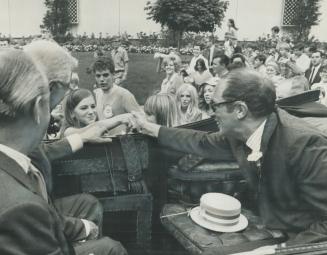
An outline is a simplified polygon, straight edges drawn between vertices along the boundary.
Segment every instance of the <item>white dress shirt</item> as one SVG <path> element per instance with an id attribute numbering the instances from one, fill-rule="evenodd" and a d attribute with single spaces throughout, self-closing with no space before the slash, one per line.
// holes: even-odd
<path id="1" fill-rule="evenodd" d="M 261 148 L 261 142 L 263 133 L 266 120 L 264 120 L 261 124 L 251 135 L 246 142 L 246 144 L 252 151 L 253 152 L 260 152 Z"/>

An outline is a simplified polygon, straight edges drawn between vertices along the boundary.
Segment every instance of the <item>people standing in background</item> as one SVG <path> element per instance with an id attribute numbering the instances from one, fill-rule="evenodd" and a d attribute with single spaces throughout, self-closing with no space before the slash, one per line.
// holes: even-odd
<path id="1" fill-rule="evenodd" d="M 321 80 L 320 74 L 321 70 L 322 62 L 322 52 L 317 50 L 314 50 L 316 51 L 312 53 L 311 58 L 311 67 L 305 72 L 305 76 L 308 80 L 310 85 L 310 87 L 315 83 L 319 83 Z"/>
<path id="2" fill-rule="evenodd" d="M 275 26 L 271 28 L 271 37 L 272 45 L 276 47 L 278 47 L 279 44 L 281 40 L 280 41 L 279 31 L 280 33 L 280 28 L 277 26 Z"/>
<path id="3" fill-rule="evenodd" d="M 228 33 L 229 33 L 231 37 L 235 38 L 237 41 L 237 33 L 238 29 L 235 25 L 235 23 L 234 19 L 229 19 L 227 25 L 228 29 Z"/>
<path id="4" fill-rule="evenodd" d="M 196 60 L 197 61 L 199 59 L 203 59 L 205 63 L 206 68 L 209 68 L 208 60 L 202 55 L 202 50 L 203 50 L 202 46 L 198 45 L 195 45 L 193 48 L 193 56 L 190 62 L 187 70 L 186 70 L 188 74 L 189 74 L 195 71 Z"/>
<path id="5" fill-rule="evenodd" d="M 237 45 L 237 38 L 229 33 L 230 32 L 226 32 L 225 35 L 224 49 L 225 49 L 224 53 L 230 58 L 234 53 L 234 50 Z"/>
<path id="6" fill-rule="evenodd" d="M 282 80 L 284 80 L 284 77 L 281 76 L 280 73 L 279 67 L 277 63 L 272 61 L 271 61 L 266 64 L 266 74 L 272 81 L 275 87 L 278 87 Z"/>
<path id="7" fill-rule="evenodd" d="M 295 45 L 294 50 L 294 55 L 293 57 L 297 66 L 298 66 L 303 73 L 305 73 L 310 67 L 311 62 L 310 58 L 304 51 L 304 44 L 298 43 L 300 44 Z"/>
<path id="8" fill-rule="evenodd" d="M 209 71 L 212 67 L 212 63 L 213 57 L 221 52 L 214 42 L 213 43 L 213 38 L 209 37 L 206 37 L 204 40 L 205 46 L 206 44 L 206 49 L 204 50 L 203 55 L 208 61 L 209 67 Z"/>
<path id="9" fill-rule="evenodd" d="M 182 125 L 201 120 L 202 116 L 200 109 L 198 107 L 198 94 L 194 86 L 193 86 L 189 84 L 184 84 L 177 90 L 176 97 L 177 106 L 178 120 L 178 125 Z"/>
<path id="10" fill-rule="evenodd" d="M 296 64 L 290 60 L 284 60 L 280 62 L 279 63 L 280 70 L 281 72 L 281 76 L 286 79 L 284 79 L 280 81 L 277 85 L 276 90 L 276 94 L 278 98 L 278 99 L 287 97 L 299 94 L 305 91 L 309 90 L 309 84 L 307 80 L 303 75 L 303 74 Z"/>
<path id="11" fill-rule="evenodd" d="M 180 76 L 179 71 L 181 64 L 181 60 L 179 57 L 175 56 L 171 56 L 167 55 L 163 60 L 162 64 L 164 69 L 166 73 L 166 76 L 161 85 L 161 89 L 160 92 L 163 93 L 167 93 L 175 95 L 177 90 L 181 85 L 183 83 L 183 79 L 181 75 Z"/>
<path id="12" fill-rule="evenodd" d="M 193 83 L 193 84 L 196 88 L 198 92 L 199 90 L 200 85 L 204 83 L 207 80 L 213 77 L 212 76 L 212 75 L 205 65 L 205 64 L 204 60 L 200 58 L 196 62 L 195 71 L 190 74 L 190 75 L 194 82 Z"/>
<path id="13" fill-rule="evenodd" d="M 93 65 L 93 71 L 98 88 L 93 90 L 96 100 L 97 105 L 96 107 L 99 120 L 106 119 L 113 117 L 117 115 L 125 113 L 129 113 L 133 111 L 141 111 L 141 109 L 132 93 L 126 89 L 119 86 L 115 83 L 114 78 L 114 66 L 113 61 L 109 58 L 103 58 L 97 60 Z M 122 126 L 118 126 L 118 127 L 110 131 L 110 135 L 119 134 L 125 132 L 126 128 Z"/>
<path id="14" fill-rule="evenodd" d="M 321 77 L 321 81 L 318 83 L 313 84 L 311 88 L 312 90 L 317 89 L 318 89 L 321 91 L 320 96 L 320 102 L 325 105 L 327 106 L 327 65 L 325 65 L 321 67 L 320 75 Z"/>
<path id="15" fill-rule="evenodd" d="M 111 54 L 114 64 L 115 67 L 114 74 L 115 79 L 117 79 L 117 82 L 115 81 L 117 85 L 120 85 L 120 82 L 122 82 L 126 80 L 128 72 L 128 62 L 129 60 L 128 55 L 126 49 L 122 47 L 120 38 L 116 38 L 112 43 L 113 49 L 111 52 Z"/>
<path id="16" fill-rule="evenodd" d="M 230 62 L 233 63 L 241 63 L 243 67 L 248 67 L 249 65 L 249 64 L 246 59 L 244 55 L 240 53 L 236 53 L 232 55 Z"/>
<path id="17" fill-rule="evenodd" d="M 228 69 L 227 68 L 230 63 L 230 59 L 225 54 L 221 54 L 216 56 L 215 56 L 213 60 L 212 71 L 214 77 L 221 78 L 227 74 L 228 73 Z"/>
<path id="18" fill-rule="evenodd" d="M 214 93 L 215 89 L 218 84 L 218 80 L 214 78 L 211 78 L 201 85 L 200 89 L 199 98 L 199 108 L 202 112 L 202 119 L 206 119 L 211 117 L 213 113 L 213 108 L 212 110 L 211 103 L 212 97 Z"/>
<path id="19" fill-rule="evenodd" d="M 275 57 L 275 61 L 285 61 L 290 59 L 291 58 L 291 54 L 290 52 L 291 48 L 289 44 L 285 42 L 282 42 L 278 45 L 280 46 L 276 49 L 278 49 L 278 53 Z"/>
<path id="20" fill-rule="evenodd" d="M 266 65 L 265 67 L 266 56 L 262 54 L 260 54 L 256 56 L 254 60 L 254 69 L 263 75 L 266 75 Z"/>

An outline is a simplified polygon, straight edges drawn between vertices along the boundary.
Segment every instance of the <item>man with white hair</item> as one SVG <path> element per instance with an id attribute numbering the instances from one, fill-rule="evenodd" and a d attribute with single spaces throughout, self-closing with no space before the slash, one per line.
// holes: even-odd
<path id="1" fill-rule="evenodd" d="M 27 155 L 39 145 L 46 131 L 49 119 L 49 91 L 46 78 L 37 68 L 33 62 L 24 52 L 17 50 L 7 50 L 0 52 L 0 153 L 1 164 L 0 169 L 0 243 L 0 254 L 74 254 L 72 248 L 66 240 L 60 218 L 55 209 L 49 204 L 47 195 L 44 191 L 44 182 L 37 168 L 33 165 Z"/>
<path id="2" fill-rule="evenodd" d="M 25 47 L 24 50 L 46 74 L 50 91 L 50 109 L 53 109 L 64 97 L 69 91 L 69 87 L 72 73 L 77 66 L 77 60 L 70 55 L 65 49 L 61 47 L 55 42 L 41 40 L 35 41 Z M 72 242 L 96 239 L 101 233 L 103 210 L 101 205 L 96 198 L 88 194 L 80 194 L 55 200 L 54 204 L 58 211 L 64 216 L 63 221 L 67 238 Z M 106 130 L 111 127 L 102 124 L 94 125 L 79 134 L 75 134 L 50 144 L 41 143 L 39 147 L 29 154 L 32 159 L 34 164 L 40 169 L 45 177 L 48 193 L 52 195 L 52 176 L 51 161 L 58 158 L 71 154 L 82 148 L 84 143 L 89 142 L 107 142 L 111 140 L 101 137 Z M 121 244 L 110 239 L 107 246 L 120 247 L 118 250 L 125 252 Z"/>

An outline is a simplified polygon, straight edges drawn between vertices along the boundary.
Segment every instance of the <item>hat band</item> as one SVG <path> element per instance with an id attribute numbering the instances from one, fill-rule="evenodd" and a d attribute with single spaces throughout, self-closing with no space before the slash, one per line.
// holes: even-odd
<path id="1" fill-rule="evenodd" d="M 206 221 L 211 222 L 224 226 L 233 226 L 237 224 L 238 224 L 240 214 L 231 216 L 222 216 L 214 214 L 211 213 L 205 210 L 201 209 L 200 213 L 201 215 Z"/>
<path id="2" fill-rule="evenodd" d="M 204 210 L 206 214 L 212 217 L 217 218 L 224 220 L 231 220 L 238 219 L 240 214 L 228 216 L 226 216 L 214 214 L 206 210 Z"/>

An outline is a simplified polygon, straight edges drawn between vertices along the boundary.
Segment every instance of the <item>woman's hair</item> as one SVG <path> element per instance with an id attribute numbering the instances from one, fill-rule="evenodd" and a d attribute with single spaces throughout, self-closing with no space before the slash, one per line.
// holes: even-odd
<path id="1" fill-rule="evenodd" d="M 174 64 L 174 68 L 175 72 L 179 72 L 179 70 L 181 66 L 182 62 L 180 58 L 177 56 L 167 56 L 169 57 L 165 57 L 163 61 L 162 66 L 164 68 L 170 63 L 168 62 L 173 62 Z"/>
<path id="2" fill-rule="evenodd" d="M 86 89 L 79 89 L 69 92 L 71 93 L 67 96 L 66 101 L 64 107 L 64 113 L 65 117 L 64 124 L 64 128 L 73 127 L 80 128 L 82 127 L 80 122 L 79 121 L 79 120 L 74 117 L 73 116 L 73 112 L 76 107 L 82 100 L 91 96 L 94 97 L 94 96 L 91 91 L 90 91 Z"/>
<path id="3" fill-rule="evenodd" d="M 177 111 L 178 111 L 179 119 L 182 120 L 191 120 L 195 118 L 199 113 L 198 102 L 198 95 L 195 87 L 189 84 L 185 83 L 178 88 L 178 89 L 176 93 Z M 186 111 L 186 114 L 182 114 L 181 107 L 181 102 L 180 98 L 182 93 L 186 91 L 190 93 L 191 100 L 189 105 Z"/>
<path id="4" fill-rule="evenodd" d="M 234 19 L 229 19 L 228 22 L 230 22 L 231 26 L 232 27 L 236 30 L 238 30 L 238 29 L 235 25 L 235 23 Z"/>
<path id="5" fill-rule="evenodd" d="M 229 62 L 233 63 L 234 59 L 239 58 L 240 58 L 243 64 L 245 64 L 246 60 L 245 56 L 243 54 L 239 53 L 234 53 L 231 58 L 231 61 Z"/>
<path id="6" fill-rule="evenodd" d="M 207 68 L 203 59 L 201 58 L 199 58 L 196 62 L 196 63 L 194 67 L 195 71 L 200 71 L 198 67 L 198 63 L 201 67 L 203 72 L 204 71 L 208 69 Z"/>
<path id="7" fill-rule="evenodd" d="M 164 126 L 171 127 L 176 126 L 177 124 L 177 110 L 175 98 L 170 94 L 164 93 L 159 93 L 161 94 L 156 94 L 149 97 L 146 101 L 144 106 L 144 110 L 147 115 L 152 115 L 155 117 L 156 123 Z"/>
<path id="8" fill-rule="evenodd" d="M 211 85 L 211 84 L 204 82 L 206 83 L 201 84 L 199 94 L 199 109 L 205 111 L 207 111 L 212 107 L 208 104 L 207 104 L 204 98 L 204 95 L 205 89 L 207 86 L 211 86 L 211 87 L 215 88 L 215 85 Z"/>

